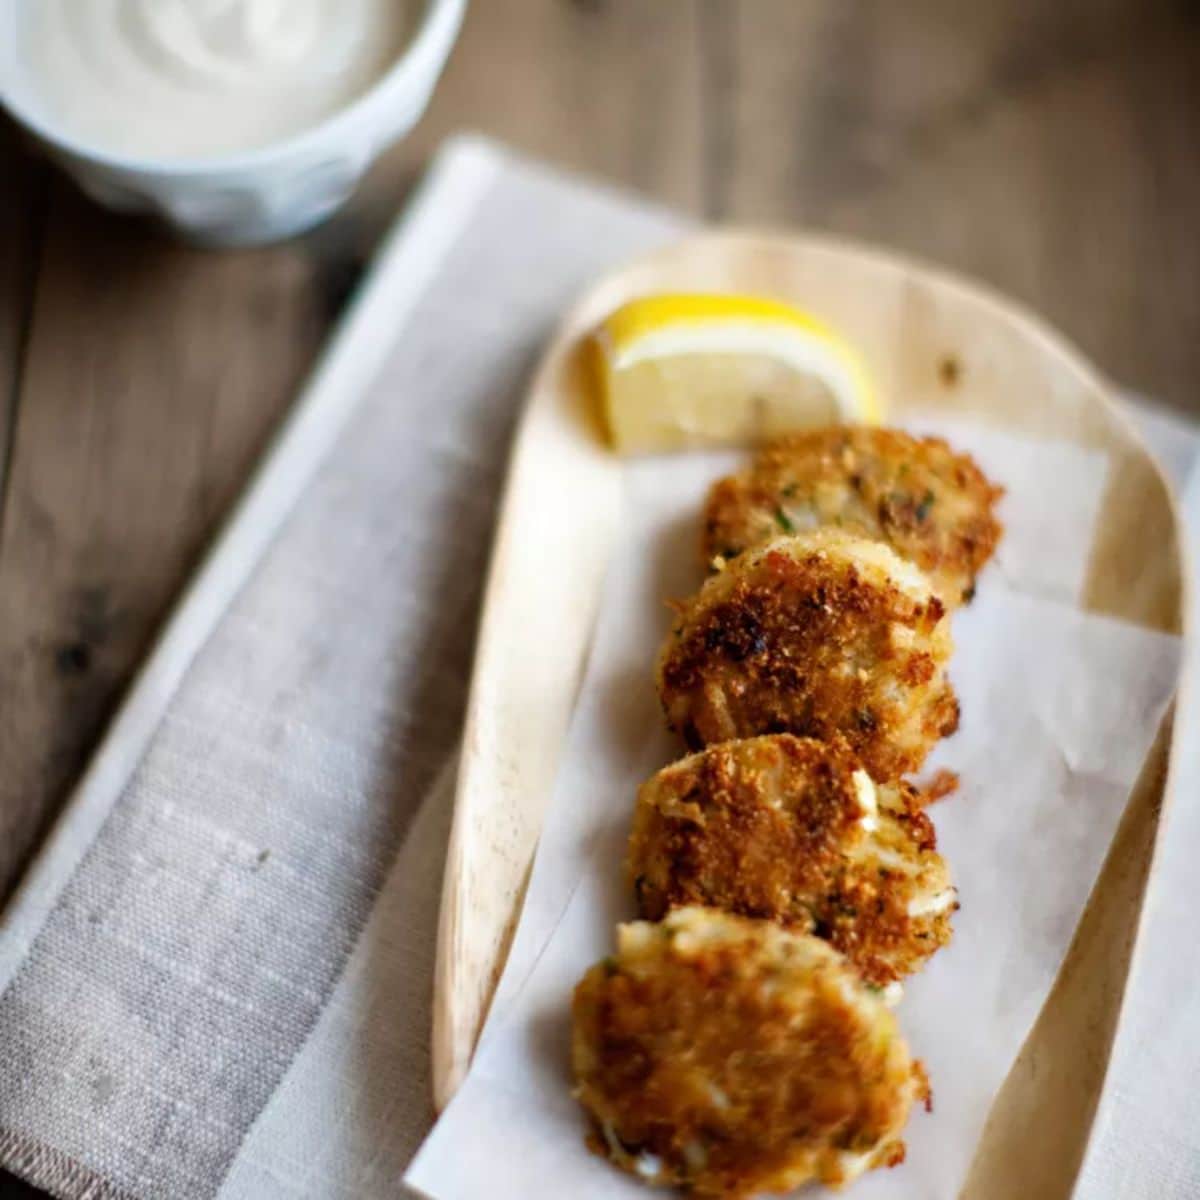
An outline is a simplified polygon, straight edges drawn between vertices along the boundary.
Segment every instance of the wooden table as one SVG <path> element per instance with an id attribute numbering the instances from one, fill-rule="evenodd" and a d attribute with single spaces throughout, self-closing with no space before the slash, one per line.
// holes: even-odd
<path id="1" fill-rule="evenodd" d="M 450 131 L 478 128 L 543 157 L 647 192 L 710 219 L 817 228 L 887 244 L 979 276 L 1038 308 L 1116 379 L 1200 416 L 1200 12 L 1166 0 L 975 0 L 741 0 L 477 0 L 428 116 L 412 139 L 386 156 L 345 214 L 299 242 L 260 251 L 214 254 L 179 247 L 149 226 L 96 210 L 0 127 L 0 898 L 8 893 L 68 791 L 163 617 L 289 402 L 357 275 L 429 154 Z"/>

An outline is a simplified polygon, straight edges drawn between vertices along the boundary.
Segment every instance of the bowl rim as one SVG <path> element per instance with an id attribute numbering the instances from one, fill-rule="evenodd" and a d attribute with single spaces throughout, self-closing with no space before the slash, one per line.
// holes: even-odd
<path id="1" fill-rule="evenodd" d="M 0 94 L 0 106 L 7 110 L 14 120 L 50 147 L 101 168 L 164 179 L 192 180 L 267 168 L 316 150 L 363 119 L 371 110 L 385 107 L 388 100 L 427 74 L 434 81 L 450 53 L 465 15 L 467 0 L 422 0 L 418 24 L 392 65 L 362 93 L 311 127 L 254 149 L 203 157 L 174 159 L 107 151 L 59 130 L 16 99 L 14 88 Z"/>

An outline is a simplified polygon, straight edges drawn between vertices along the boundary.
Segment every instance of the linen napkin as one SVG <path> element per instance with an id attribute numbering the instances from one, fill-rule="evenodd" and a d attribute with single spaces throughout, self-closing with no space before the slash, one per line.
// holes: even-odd
<path id="1" fill-rule="evenodd" d="M 0 1164 L 64 1197 L 378 1197 L 395 1195 L 402 1169 L 430 1120 L 427 1074 L 429 969 L 448 800 L 417 808 L 458 739 L 495 502 L 527 369 L 565 307 L 598 272 L 676 235 L 682 223 L 656 209 L 518 162 L 475 140 L 445 149 L 231 524 L 178 609 L 54 833 L 5 915 L 0 953 Z"/>
<path id="2" fill-rule="evenodd" d="M 3 918 L 0 951 L 0 1164 L 62 1197 L 364 1198 L 401 1195 L 400 1175 L 429 1127 L 430 974 L 457 740 L 483 566 L 511 426 L 528 366 L 561 310 L 598 271 L 683 232 L 686 222 L 644 204 L 520 161 L 494 146 L 471 138 L 446 146 L 221 540 L 182 601 L 47 845 Z M 1175 1148 L 1200 1158 L 1188 1112 L 1147 1104 L 1142 1154 L 1170 1168 Z M 1147 434 L 1183 475 L 1195 458 L 1195 437 L 1167 418 L 1153 417 Z M 1159 1072 L 1182 1082 L 1200 1073 L 1200 1034 L 1158 1058 Z M 1120 1110 L 1092 1147 L 1106 1164 L 1125 1161 Z M 1170 819 L 1200 825 L 1200 762 Z M 1156 891 L 1186 898 L 1189 872 L 1160 873 Z M 1200 947 L 1174 945 L 1180 970 L 1200 971 Z M 1190 1196 L 1183 1173 L 1156 1197 Z M 1136 979 L 1117 1057 L 1135 1023 Z M 1111 1188 L 1096 1197 L 1141 1195 Z"/>

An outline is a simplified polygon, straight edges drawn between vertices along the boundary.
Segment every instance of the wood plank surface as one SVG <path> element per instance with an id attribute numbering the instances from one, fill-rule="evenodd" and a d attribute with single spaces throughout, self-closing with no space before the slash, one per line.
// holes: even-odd
<path id="1" fill-rule="evenodd" d="M 699 53 L 700 25 L 699 0 L 489 0 L 471 4 L 465 26 L 428 112 L 411 137 L 382 157 L 343 216 L 309 241 L 336 261 L 362 263 L 392 220 L 400 199 L 446 136 L 477 130 L 548 162 L 654 196 L 665 203 L 692 212 L 701 212 L 703 95 Z"/>
<path id="2" fill-rule="evenodd" d="M 720 93 L 709 104 L 722 118 L 708 138 L 713 213 L 745 222 L 803 225 L 888 245 L 976 276 L 1029 304 L 1071 336 L 1113 379 L 1200 415 L 1200 240 L 1193 231 L 1200 193 L 1200 6 L 1160 0 L 1066 0 L 1050 5 L 1031 0 L 954 5 L 938 0 L 796 3 L 776 0 L 735 5 L 709 0 L 706 81 Z"/>
<path id="3" fill-rule="evenodd" d="M 383 157 L 345 214 L 299 242 L 254 252 L 210 254 L 174 245 L 152 227 L 98 211 L 0 129 L 0 885 L 2 899 L 67 793 L 159 624 L 281 414 L 347 292 L 433 149 L 449 133 L 476 128 L 537 155 L 712 218 L 772 226 L 806 226 L 886 244 L 973 274 L 1021 298 L 1063 328 L 1114 378 L 1200 417 L 1200 237 L 1200 7 L 1181 0 L 976 0 L 652 0 L 475 0 L 443 81 L 417 133 Z"/>
<path id="4" fill-rule="evenodd" d="M 39 161 L 22 152 L 14 130 L 0 121 L 0 217 L 0 520 L 3 512 L 5 476 L 20 384 L 21 368 L 29 325 L 30 309 L 44 232 L 44 204 L 49 170 Z"/>
<path id="5" fill-rule="evenodd" d="M 99 213 L 60 180 L 48 198 L 45 243 L 28 319 L 0 538 L 0 763 L 0 885 L 7 889 L 70 786 L 184 578 L 238 489 L 320 342 L 309 263 L 294 248 L 220 257 L 180 247 L 137 223 Z"/>
<path id="6" fill-rule="evenodd" d="M 474 6 L 434 102 L 414 137 L 385 156 L 346 215 L 325 233 L 341 260 L 362 261 L 393 214 L 396 200 L 444 135 L 466 128 L 484 130 L 538 156 L 644 191 L 710 219 L 770 227 L 806 227 L 886 245 L 970 274 L 1018 298 L 1054 322 L 1115 380 L 1200 417 L 1200 240 L 1192 232 L 1200 193 L 1200 6 L 1169 0 L 992 0 L 965 6 L 946 0 L 805 0 L 661 0 L 496 0 Z"/>

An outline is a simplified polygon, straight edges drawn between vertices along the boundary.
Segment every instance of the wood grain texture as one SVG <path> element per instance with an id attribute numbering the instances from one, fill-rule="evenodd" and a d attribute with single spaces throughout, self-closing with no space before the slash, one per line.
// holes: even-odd
<path id="1" fill-rule="evenodd" d="M 926 0 L 911 3 L 767 0 L 737 5 L 708 0 L 705 80 L 718 94 L 709 104 L 719 117 L 707 134 L 710 215 L 755 223 L 799 224 L 891 246 L 977 276 L 1032 306 L 1078 342 L 1113 378 L 1200 414 L 1200 288 L 1200 241 L 1189 230 L 1200 202 L 1200 8 L 1166 0 L 1070 0 L 1050 6 L 1027 0 L 962 5 Z"/>
<path id="2" fill-rule="evenodd" d="M 363 259 L 392 214 L 396 198 L 442 136 L 464 128 L 479 129 L 552 161 L 634 187 L 709 218 L 744 224 L 829 231 L 899 249 L 980 278 L 1031 306 L 1061 328 L 1118 381 L 1200 416 L 1200 240 L 1191 234 L 1200 191 L 1200 8 L 1180 0 L 1070 0 L 1049 7 L 1034 0 L 991 0 L 967 6 L 943 0 L 897 5 L 887 0 L 666 0 L 650 5 L 631 0 L 493 0 L 473 7 L 440 89 L 416 136 L 384 157 L 344 220 L 328 233 L 344 257 Z"/>
<path id="3" fill-rule="evenodd" d="M 700 72 L 698 0 L 487 0 L 469 5 L 466 22 L 426 116 L 410 138 L 384 155 L 342 217 L 311 240 L 324 258 L 343 263 L 363 263 L 395 216 L 398 201 L 447 135 L 478 130 L 545 161 L 652 195 L 667 204 L 696 213 L 701 210 L 703 91 Z"/>
<path id="4" fill-rule="evenodd" d="M 559 341 L 539 366 L 518 428 L 500 507 L 476 645 L 443 882 L 434 983 L 432 1058 L 434 1105 L 441 1111 L 463 1080 L 511 943 L 524 891 L 599 608 L 605 572 L 620 530 L 621 464 L 606 448 L 588 396 L 589 367 L 577 343 Z M 547 505 L 546 496 L 572 496 L 570 505 Z M 555 572 L 545 572 L 547 547 L 554 547 Z M 535 593 L 528 591 L 529 579 L 543 579 Z M 542 646 L 534 646 L 533 631 L 541 631 Z M 530 631 L 530 639 L 513 635 L 518 628 Z"/>
<path id="5" fill-rule="evenodd" d="M 397 169 L 412 171 L 447 135 L 467 128 L 480 130 L 549 161 L 652 194 L 669 204 L 696 211 L 700 198 L 703 111 L 698 0 L 491 0 L 471 5 L 461 38 L 427 115 L 412 138 L 389 156 L 367 186 L 389 195 L 388 181 Z"/>
<path id="6" fill-rule="evenodd" d="M 308 267 L 292 250 L 215 257 L 178 247 L 140 226 L 101 215 L 61 183 L 50 196 L 45 250 L 32 304 L 0 540 L 0 763 L 0 890 L 6 891 L 75 777 L 174 595 L 239 487 L 318 344 Z"/>
<path id="7" fill-rule="evenodd" d="M 20 149 L 13 130 L 0 122 L 0 256 L 0 525 L 2 529 L 10 454 L 10 439 L 15 421 L 34 284 L 40 254 L 46 168 Z M 43 1193 L 0 1170 L 0 1195 L 7 1200 L 31 1200 Z M 0 713 L 17 700 L 6 679 L 0 674 Z"/>
<path id="8" fill-rule="evenodd" d="M 21 150 L 14 130 L 0 122 L 0 239 L 0 514 L 2 518 L 11 435 L 17 408 L 33 291 L 41 250 L 44 223 L 42 217 L 49 169 Z"/>

